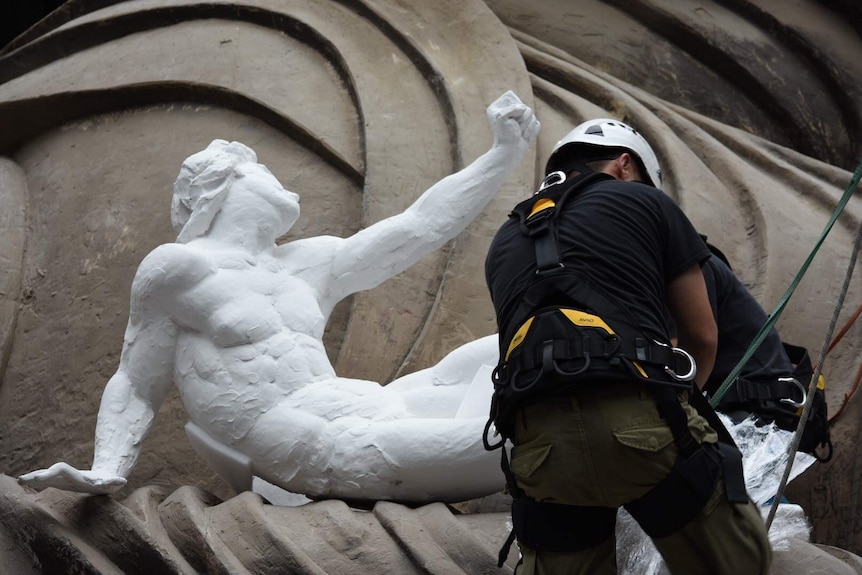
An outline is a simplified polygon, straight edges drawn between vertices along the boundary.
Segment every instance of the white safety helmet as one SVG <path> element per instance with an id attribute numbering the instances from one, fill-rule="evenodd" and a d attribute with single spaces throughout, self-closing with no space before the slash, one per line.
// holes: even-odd
<path id="1" fill-rule="evenodd" d="M 580 145 L 595 146 L 611 148 L 622 148 L 632 152 L 642 165 L 641 174 L 648 180 L 645 182 L 661 190 L 661 170 L 656 155 L 647 141 L 637 130 L 622 122 L 614 119 L 601 118 L 587 121 L 577 126 L 559 141 L 555 145 L 547 163 L 546 174 L 560 168 L 555 161 L 564 157 L 560 153 L 565 147 Z"/>

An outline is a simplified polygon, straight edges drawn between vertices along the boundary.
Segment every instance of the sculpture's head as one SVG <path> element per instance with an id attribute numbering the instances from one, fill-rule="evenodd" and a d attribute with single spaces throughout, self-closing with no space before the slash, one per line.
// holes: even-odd
<path id="1" fill-rule="evenodd" d="M 594 171 L 585 164 L 602 161 L 607 161 L 617 158 L 623 153 L 629 153 L 635 161 L 639 180 L 660 189 L 662 184 L 661 171 L 657 157 L 649 143 L 642 135 L 629 125 L 617 120 L 601 118 L 584 122 L 573 129 L 555 145 L 546 165 L 545 175 L 558 171 L 567 173 L 573 169 L 580 171 Z"/>
<path id="2" fill-rule="evenodd" d="M 179 243 L 185 243 L 206 233 L 225 200 L 228 191 L 235 179 L 241 175 L 238 169 L 243 164 L 257 164 L 257 157 L 254 151 L 240 142 L 228 142 L 224 140 L 214 140 L 206 149 L 189 157 L 184 161 L 175 183 L 171 212 L 172 223 Z"/>
<path id="3" fill-rule="evenodd" d="M 171 213 L 173 226 L 179 243 L 185 243 L 206 234 L 224 205 L 229 193 L 237 196 L 237 205 L 242 204 L 245 217 L 252 217 L 259 230 L 270 228 L 276 236 L 287 232 L 299 216 L 299 198 L 297 194 L 286 191 L 266 167 L 258 163 L 256 153 L 244 144 L 215 139 L 206 149 L 193 155 L 186 159 L 175 182 Z M 258 205 L 257 211 L 250 209 L 254 202 L 248 196 L 264 199 L 267 203 Z"/>

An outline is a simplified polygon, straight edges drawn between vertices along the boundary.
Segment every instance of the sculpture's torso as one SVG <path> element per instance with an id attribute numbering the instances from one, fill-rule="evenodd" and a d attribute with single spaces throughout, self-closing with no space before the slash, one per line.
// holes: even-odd
<path id="1" fill-rule="evenodd" d="M 256 257 L 241 251 L 194 250 L 197 257 L 205 258 L 211 270 L 209 274 L 179 296 L 170 313 L 180 329 L 176 349 L 174 378 L 191 419 L 217 432 L 230 430 L 230 435 L 238 437 L 246 433 L 260 415 L 299 390 L 315 382 L 333 380 L 336 376 L 321 339 L 327 319 L 317 298 L 318 289 L 298 277 L 284 262 L 267 255 Z"/>

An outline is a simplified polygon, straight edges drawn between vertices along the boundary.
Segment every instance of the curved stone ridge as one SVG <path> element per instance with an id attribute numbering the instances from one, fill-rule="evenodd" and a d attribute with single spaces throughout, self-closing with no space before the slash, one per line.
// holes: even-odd
<path id="1" fill-rule="evenodd" d="M 440 502 L 413 509 L 395 503 L 377 502 L 370 512 L 358 511 L 337 500 L 316 502 L 297 507 L 274 507 L 256 494 L 245 493 L 224 502 L 199 488 L 183 487 L 171 493 L 154 485 L 139 489 L 121 501 L 107 496 L 90 496 L 49 489 L 37 494 L 18 485 L 13 478 L 0 474 L 0 572 L 17 574 L 56 573 L 194 574 L 199 573 L 330 575 L 359 575 L 376 573 L 471 575 L 512 573 L 518 555 L 515 547 L 502 570 L 496 567 L 497 550 L 508 534 L 509 516 L 505 513 L 459 514 Z M 852 575 L 859 572 L 862 559 L 846 550 L 816 546 L 796 538 L 786 549 L 777 551 L 771 575 L 797 575 L 801 570 L 829 575 Z"/>
<path id="2" fill-rule="evenodd" d="M 0 561 L 0 572 L 21 574 L 70 572 L 146 574 L 237 573 L 355 574 L 372 573 L 445 573 L 486 574 L 511 572 L 511 565 L 499 570 L 496 566 L 497 548 L 507 535 L 507 515 L 499 513 L 468 515 L 455 514 L 440 502 L 413 509 L 392 503 L 378 502 L 370 512 L 355 511 L 339 500 L 323 501 L 296 507 L 271 506 L 256 494 L 246 493 L 224 502 L 199 488 L 183 487 L 170 494 L 156 487 L 140 488 L 123 500 L 86 496 L 50 489 L 37 494 L 19 486 L 12 477 L 0 476 L 0 540 L 4 543 Z"/>

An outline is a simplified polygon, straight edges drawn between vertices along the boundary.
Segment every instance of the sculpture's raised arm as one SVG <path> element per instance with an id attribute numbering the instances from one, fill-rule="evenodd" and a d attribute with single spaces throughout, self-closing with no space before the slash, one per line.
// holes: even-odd
<path id="1" fill-rule="evenodd" d="M 404 212 L 381 221 L 340 242 L 333 262 L 332 273 L 337 297 L 341 297 L 379 285 L 383 281 L 405 270 L 425 255 L 437 249 L 456 236 L 485 208 L 520 161 L 540 130 L 540 125 L 533 112 L 513 92 L 507 91 L 487 108 L 487 114 L 494 133 L 494 143 L 488 151 L 462 170 L 439 181 L 426 191 Z"/>

